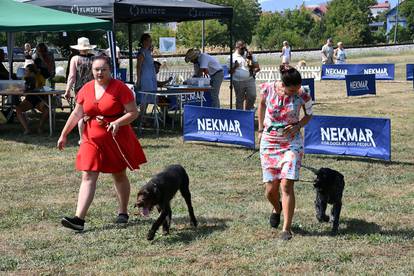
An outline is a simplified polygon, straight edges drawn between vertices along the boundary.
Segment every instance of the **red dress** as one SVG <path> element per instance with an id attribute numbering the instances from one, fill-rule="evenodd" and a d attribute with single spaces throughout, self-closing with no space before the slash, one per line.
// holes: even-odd
<path id="1" fill-rule="evenodd" d="M 130 125 L 121 126 L 117 134 L 113 137 L 111 132 L 108 132 L 106 126 L 100 125 L 95 116 L 104 116 L 104 121 L 109 122 L 114 121 L 123 115 L 125 110 L 124 105 L 134 101 L 134 97 L 130 89 L 119 80 L 112 79 L 108 85 L 102 97 L 97 101 L 95 95 L 94 80 L 85 84 L 78 94 L 76 99 L 78 104 L 82 105 L 85 115 L 90 117 L 85 126 L 82 136 L 82 141 L 77 155 L 76 164 L 76 169 L 80 171 L 93 171 L 107 173 L 117 173 L 129 167 L 131 170 L 138 169 L 140 164 L 146 163 L 146 159 L 144 153 L 138 140 Z"/>

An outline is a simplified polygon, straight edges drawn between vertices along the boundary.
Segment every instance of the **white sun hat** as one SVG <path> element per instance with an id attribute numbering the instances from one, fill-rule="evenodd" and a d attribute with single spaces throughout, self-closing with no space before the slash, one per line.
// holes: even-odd
<path id="1" fill-rule="evenodd" d="M 88 38 L 84 37 L 79 37 L 77 41 L 78 44 L 76 45 L 71 45 L 70 47 L 77 50 L 91 50 L 97 47 L 95 46 L 97 45 L 91 45 Z"/>

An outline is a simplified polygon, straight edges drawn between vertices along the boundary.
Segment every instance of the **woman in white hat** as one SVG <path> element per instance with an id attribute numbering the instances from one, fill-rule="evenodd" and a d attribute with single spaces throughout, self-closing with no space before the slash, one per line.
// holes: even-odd
<path id="1" fill-rule="evenodd" d="M 92 68 L 92 60 L 93 54 L 90 53 L 90 50 L 94 49 L 97 45 L 91 45 L 88 38 L 82 37 L 77 40 L 77 45 L 70 46 L 71 48 L 79 51 L 79 54 L 72 57 L 70 61 L 69 68 L 69 74 L 67 80 L 67 84 L 66 88 L 65 97 L 69 102 L 71 98 L 71 91 L 73 87 L 76 96 L 78 92 L 83 86 L 86 83 L 93 79 Z M 81 140 L 84 124 L 82 119 L 78 123 L 80 142 Z"/>

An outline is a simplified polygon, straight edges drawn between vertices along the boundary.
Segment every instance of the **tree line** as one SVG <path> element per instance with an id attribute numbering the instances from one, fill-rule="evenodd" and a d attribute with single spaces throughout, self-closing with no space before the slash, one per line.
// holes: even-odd
<path id="1" fill-rule="evenodd" d="M 246 41 L 249 45 L 261 50 L 275 50 L 280 49 L 283 41 L 288 40 L 294 49 L 317 48 L 324 44 L 327 38 L 331 37 L 336 41 L 341 41 L 346 45 L 361 45 L 385 43 L 393 39 L 394 29 L 387 38 L 385 26 L 375 32 L 371 30 L 369 24 L 376 21 L 386 21 L 385 14 L 373 19 L 369 6 L 376 4 L 377 0 L 333 0 L 328 3 L 328 9 L 326 14 L 319 19 L 303 6 L 293 10 L 286 10 L 282 12 L 262 12 L 258 0 L 206 0 L 210 3 L 234 7 L 234 14 L 232 24 L 233 41 L 240 39 Z M 150 31 L 155 45 L 157 48 L 159 37 L 171 36 L 176 37 L 178 48 L 186 49 L 192 47 L 201 47 L 202 21 L 191 21 L 179 23 L 176 30 L 169 28 L 164 24 L 132 25 L 133 48 L 137 50 L 140 35 L 145 32 Z M 41 40 L 62 49 L 65 55 L 69 52 L 69 45 L 76 44 L 76 39 L 81 36 L 85 36 L 101 48 L 107 48 L 107 42 L 104 32 L 79 32 L 75 33 L 69 33 L 65 36 L 60 33 L 22 33 L 16 34 L 16 45 L 22 45 L 27 42 L 35 44 Z M 205 25 L 205 44 L 214 47 L 229 47 L 229 30 L 227 22 L 218 20 L 206 20 Z M 407 28 L 398 27 L 397 42 L 403 42 L 414 41 L 414 0 L 405 0 L 400 7 L 400 15 L 407 18 Z M 126 24 L 116 24 L 116 32 L 117 42 L 121 49 L 128 49 L 128 33 Z M 0 45 L 6 45 L 6 37 L 5 33 L 0 33 Z"/>

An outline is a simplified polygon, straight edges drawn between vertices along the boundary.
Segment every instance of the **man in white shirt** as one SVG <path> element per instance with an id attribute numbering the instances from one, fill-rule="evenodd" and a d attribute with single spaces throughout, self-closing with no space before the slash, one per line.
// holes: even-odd
<path id="1" fill-rule="evenodd" d="M 260 71 L 259 65 L 255 56 L 254 56 L 248 51 L 244 42 L 240 40 L 236 42 L 235 49 L 233 56 L 233 63 L 230 71 L 233 76 L 233 85 L 235 90 L 236 98 L 236 109 L 241 109 L 250 110 L 254 109 L 254 105 L 256 100 L 256 88 L 255 77 L 256 73 Z"/>
<path id="2" fill-rule="evenodd" d="M 322 63 L 325 64 L 334 64 L 333 55 L 334 55 L 333 42 L 332 38 L 328 38 L 330 39 L 327 39 L 327 43 L 323 46 L 321 51 L 322 59 Z"/>
<path id="3" fill-rule="evenodd" d="M 199 49 L 189 49 L 185 57 L 185 62 L 192 62 L 194 65 L 194 77 L 210 77 L 210 85 L 213 87 L 210 91 L 212 102 L 212 107 L 220 108 L 219 95 L 221 85 L 224 78 L 224 73 L 221 65 L 218 60 L 214 57 L 205 53 L 201 53 Z"/>
<path id="4" fill-rule="evenodd" d="M 116 47 L 116 52 L 115 50 L 116 56 L 116 63 L 118 68 L 120 67 L 120 63 L 119 62 L 121 54 L 120 48 L 117 45 Z M 105 54 L 110 57 L 111 57 L 111 52 L 110 48 L 108 48 L 105 50 Z"/>

